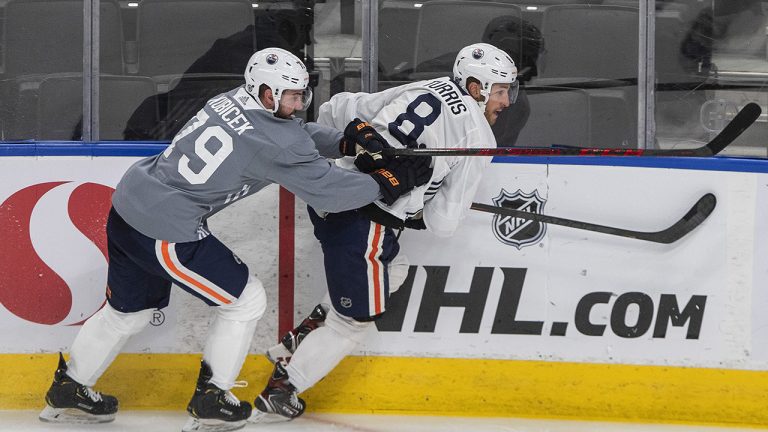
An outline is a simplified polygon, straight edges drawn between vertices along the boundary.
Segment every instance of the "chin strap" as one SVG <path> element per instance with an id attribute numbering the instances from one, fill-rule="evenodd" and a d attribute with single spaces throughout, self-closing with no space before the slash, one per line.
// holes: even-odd
<path id="1" fill-rule="evenodd" d="M 483 90 L 482 91 L 481 89 L 480 94 L 485 99 L 482 101 L 476 101 L 482 112 L 485 112 L 486 105 L 489 98 L 489 94 L 485 94 Z"/>

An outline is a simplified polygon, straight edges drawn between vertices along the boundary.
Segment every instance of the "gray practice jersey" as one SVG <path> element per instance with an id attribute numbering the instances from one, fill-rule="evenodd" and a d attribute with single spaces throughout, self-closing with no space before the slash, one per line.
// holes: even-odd
<path id="1" fill-rule="evenodd" d="M 379 198 L 379 186 L 369 175 L 338 168 L 324 157 L 340 157 L 338 143 L 342 135 L 338 130 L 312 123 L 305 123 L 298 119 L 282 119 L 263 109 L 241 86 L 213 98 L 188 122 L 162 154 L 137 161 L 125 174 L 117 186 L 112 200 L 114 208 L 129 224 L 143 234 L 155 239 L 177 242 L 196 241 L 208 235 L 205 222 L 207 218 L 239 199 L 254 193 L 273 183 L 280 184 L 316 209 L 332 212 L 339 212 L 361 207 Z"/>

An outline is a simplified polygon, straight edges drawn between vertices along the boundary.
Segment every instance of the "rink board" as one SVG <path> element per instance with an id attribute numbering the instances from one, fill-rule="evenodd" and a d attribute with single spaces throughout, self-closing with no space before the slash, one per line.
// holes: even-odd
<path id="1" fill-rule="evenodd" d="M 330 375 L 301 396 L 307 401 L 310 411 L 317 412 L 558 418 L 767 427 L 768 423 L 765 401 L 768 396 L 768 373 L 758 371 L 631 365 L 558 362 L 368 356 L 353 356 L 344 360 Z M 199 354 L 121 354 L 96 387 L 117 396 L 123 409 L 157 409 L 184 410 L 193 390 L 198 370 Z M 5 371 L 0 380 L 0 409 L 40 409 L 57 360 L 53 354 L 0 354 L 0 367 Z M 240 399 L 252 401 L 262 389 L 272 368 L 263 355 L 252 355 L 246 362 L 240 378 L 249 381 L 249 387 L 232 389 Z"/>
<path id="2" fill-rule="evenodd" d="M 768 163 L 760 160 L 631 158 L 497 158 L 489 169 L 474 201 L 509 205 L 578 220 L 636 230 L 655 231 L 674 223 L 703 193 L 715 193 L 719 203 L 710 217 L 687 237 L 668 246 L 471 212 L 454 237 L 442 240 L 424 232 L 405 232 L 400 241 L 412 265 L 411 274 L 368 343 L 307 394 L 311 410 L 326 411 L 591 418 L 768 425 L 768 415 L 760 403 L 768 396 L 768 350 L 766 339 L 768 295 L 763 291 L 767 281 Z M 110 150 L 83 147 L 51 155 L 50 147 L 30 155 L 11 148 L 0 161 L 5 183 L 0 186 L 0 224 L 5 242 L 0 283 L 0 368 L 9 372 L 0 377 L 0 409 L 38 407 L 51 378 L 57 350 L 67 351 L 81 323 L 101 307 L 105 285 L 104 215 L 110 192 L 125 169 L 142 153 L 133 148 Z M 149 329 L 133 341 L 101 381 L 97 388 L 119 395 L 124 408 L 183 409 L 191 393 L 210 310 L 176 292 L 169 307 L 156 314 Z M 264 384 L 270 366 L 257 354 L 277 338 L 277 192 L 271 188 L 223 212 L 211 221 L 211 227 L 265 283 L 271 306 L 260 324 L 242 377 L 251 386 L 237 394 L 251 400 Z M 295 319 L 310 311 L 324 290 L 321 257 L 302 203 L 296 202 Z"/>

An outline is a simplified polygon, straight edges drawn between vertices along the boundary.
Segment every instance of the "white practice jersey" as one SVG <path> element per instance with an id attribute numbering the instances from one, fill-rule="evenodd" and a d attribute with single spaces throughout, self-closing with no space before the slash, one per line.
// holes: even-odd
<path id="1" fill-rule="evenodd" d="M 493 133 L 477 102 L 446 77 L 398 86 L 379 93 L 339 93 L 321 106 L 318 122 L 325 125 L 342 129 L 355 117 L 369 122 L 394 148 L 424 144 L 429 148 L 496 147 L 496 142 Z M 434 171 L 430 182 L 402 196 L 390 207 L 378 200 L 375 204 L 402 220 L 413 217 L 422 212 L 427 229 L 439 236 L 451 236 L 467 212 L 481 180 L 482 172 L 490 164 L 491 157 L 438 156 L 433 158 Z M 355 169 L 352 157 L 345 157 L 336 162 L 343 167 Z"/>

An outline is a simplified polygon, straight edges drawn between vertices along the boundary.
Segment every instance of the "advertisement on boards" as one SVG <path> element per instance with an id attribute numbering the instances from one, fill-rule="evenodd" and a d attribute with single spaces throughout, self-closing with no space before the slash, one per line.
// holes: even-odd
<path id="1" fill-rule="evenodd" d="M 768 312 L 768 262 L 765 258 L 768 254 L 768 175 L 761 174 L 756 176 L 756 185 L 757 191 L 754 210 L 754 221 L 755 225 L 754 240 L 754 251 L 752 255 L 741 257 L 744 265 L 752 265 L 754 269 L 754 280 L 750 298 L 751 306 L 750 314 L 752 318 L 751 323 L 751 341 L 748 351 L 753 359 L 768 362 Z"/>
<path id="2" fill-rule="evenodd" d="M 743 213 L 754 213 L 755 174 L 629 167 L 503 164 L 494 163 L 486 174 L 475 201 L 631 230 L 650 232 L 663 230 L 682 218 L 701 197 L 711 192 L 718 199 L 713 211 L 697 228 L 669 245 L 503 216 L 470 211 L 453 238 L 438 238 L 424 231 L 405 231 L 400 238 L 401 252 L 410 257 L 410 277 L 392 297 L 387 314 L 376 323 L 378 332 L 361 351 L 378 355 L 548 360 L 641 364 L 717 366 L 732 365 L 750 366 L 744 350 L 749 346 L 750 309 L 749 294 L 752 288 L 752 266 L 743 266 L 734 257 L 753 255 L 755 226 Z"/>
<path id="3" fill-rule="evenodd" d="M 114 187 L 124 172 L 137 159 L 130 157 L 101 158 L 79 157 L 61 157 L 39 158 L 12 157 L 0 159 L 0 170 L 4 173 L 0 193 L 0 311 L 0 352 L 48 352 L 68 349 L 81 325 L 104 305 L 107 282 L 107 247 L 105 227 Z M 148 330 L 131 340 L 125 351 L 163 350 L 169 348 L 175 315 L 173 305 L 154 314 Z"/>

